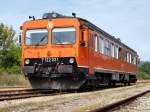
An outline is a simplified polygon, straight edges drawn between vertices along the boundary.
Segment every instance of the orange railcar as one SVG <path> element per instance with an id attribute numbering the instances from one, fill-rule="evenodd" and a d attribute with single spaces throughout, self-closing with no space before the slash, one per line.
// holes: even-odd
<path id="1" fill-rule="evenodd" d="M 77 89 L 86 84 L 89 85 L 109 84 L 122 83 L 135 83 L 137 79 L 136 78 L 137 70 L 138 56 L 136 52 L 121 42 L 119 38 L 118 40 L 93 24 L 86 20 L 81 18 L 64 16 L 57 13 L 45 13 L 42 19 L 37 20 L 33 20 L 25 22 L 22 27 L 22 70 L 25 75 L 29 80 L 33 88 L 38 88 L 43 89 L 47 88 L 56 89 Z"/>

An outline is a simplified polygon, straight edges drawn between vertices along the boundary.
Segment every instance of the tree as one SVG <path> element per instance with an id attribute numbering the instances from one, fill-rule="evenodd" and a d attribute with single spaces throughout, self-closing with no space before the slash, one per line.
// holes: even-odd
<path id="1" fill-rule="evenodd" d="M 145 62 L 139 67 L 138 74 L 139 78 L 144 79 L 150 79 L 150 62 L 147 61 Z"/>
<path id="2" fill-rule="evenodd" d="M 21 48 L 16 46 L 14 38 L 15 36 L 15 32 L 12 27 L 7 26 L 2 23 L 0 23 L 0 67 L 2 67 L 7 70 L 7 69 L 11 69 L 13 71 L 19 71 L 21 61 L 20 57 L 21 59 Z"/>
<path id="3" fill-rule="evenodd" d="M 15 35 L 15 32 L 12 27 L 6 26 L 2 23 L 0 23 L 0 47 L 1 51 L 5 51 L 10 50 L 8 49 L 12 47 L 10 46 L 15 43 L 14 42 L 13 40 Z"/>

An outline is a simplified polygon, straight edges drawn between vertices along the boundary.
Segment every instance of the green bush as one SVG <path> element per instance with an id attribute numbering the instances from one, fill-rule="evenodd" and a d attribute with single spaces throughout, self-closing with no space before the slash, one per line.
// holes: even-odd
<path id="1" fill-rule="evenodd" d="M 12 74 L 16 74 L 20 73 L 21 59 L 21 48 L 16 45 L 16 41 L 14 40 L 15 32 L 13 29 L 13 28 L 3 24 L 4 23 L 0 23 L 0 73 L 7 72 L 10 74 L 10 73 Z"/>
<path id="2" fill-rule="evenodd" d="M 27 85 L 27 81 L 25 79 L 23 75 L 20 75 L 21 67 L 21 49 L 20 47 L 16 45 L 15 36 L 15 30 L 10 26 L 5 25 L 2 23 L 0 23 L 0 83 L 1 87 L 3 85 L 9 86 L 10 84 L 10 86 L 17 85 Z"/>
<path id="3" fill-rule="evenodd" d="M 138 78 L 141 79 L 150 79 L 150 62 L 146 61 L 148 62 L 145 62 L 139 66 L 138 71 Z"/>
<path id="4" fill-rule="evenodd" d="M 20 66 L 14 65 L 13 66 L 7 69 L 6 71 L 10 74 L 20 74 L 21 69 Z"/>

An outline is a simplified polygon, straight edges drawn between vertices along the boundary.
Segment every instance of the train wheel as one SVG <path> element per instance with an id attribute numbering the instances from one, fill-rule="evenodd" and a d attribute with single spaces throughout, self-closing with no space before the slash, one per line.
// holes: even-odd
<path id="1" fill-rule="evenodd" d="M 124 82 L 124 86 L 127 86 L 127 82 Z"/>
<path id="2" fill-rule="evenodd" d="M 129 87 L 131 85 L 129 81 L 128 84 Z"/>
<path id="3" fill-rule="evenodd" d="M 112 87 L 112 83 L 113 82 L 109 81 L 108 86 L 111 87 Z"/>
<path id="4" fill-rule="evenodd" d="M 111 83 L 114 85 L 112 86 L 116 86 L 116 82 Z"/>

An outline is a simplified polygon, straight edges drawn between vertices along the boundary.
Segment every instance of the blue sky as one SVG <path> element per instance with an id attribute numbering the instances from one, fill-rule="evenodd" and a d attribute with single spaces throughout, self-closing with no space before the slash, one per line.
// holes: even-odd
<path id="1" fill-rule="evenodd" d="M 120 40 L 129 46 L 137 51 L 142 61 L 143 60 L 148 60 L 150 61 L 150 11 L 150 0 L 11 0 L 3 0 L 2 2 L 1 0 L 0 13 L 0 22 L 2 22 L 8 25 L 12 25 L 18 34 L 19 32 L 19 27 L 24 21 L 28 20 L 28 15 L 33 15 L 37 18 L 41 18 L 42 14 L 45 12 L 56 11 L 65 15 L 71 15 L 72 12 L 76 12 L 78 17 L 81 17 L 87 19 L 95 24 L 107 32 L 116 37 L 122 39 Z"/>

